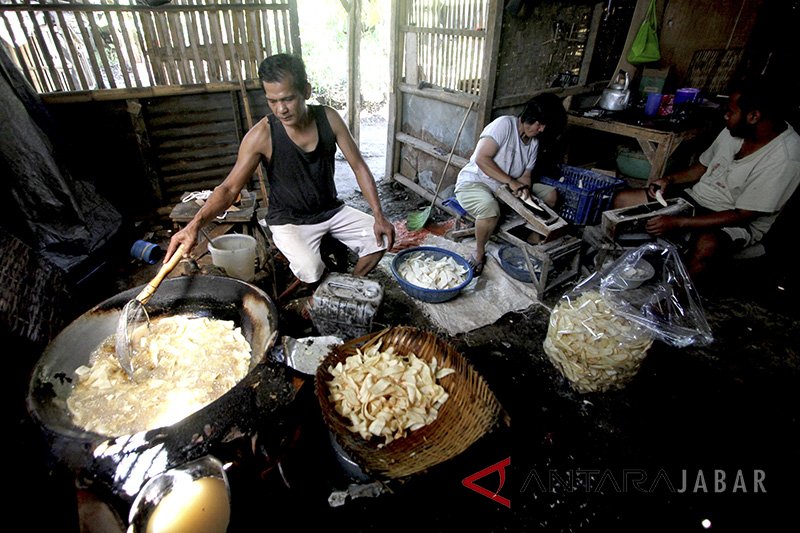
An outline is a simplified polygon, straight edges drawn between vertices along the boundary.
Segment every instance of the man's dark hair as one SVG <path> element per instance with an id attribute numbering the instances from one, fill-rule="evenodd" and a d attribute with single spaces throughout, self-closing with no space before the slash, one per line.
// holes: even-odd
<path id="1" fill-rule="evenodd" d="M 532 124 L 537 121 L 551 129 L 558 131 L 562 130 L 566 124 L 566 113 L 561 100 L 557 95 L 550 93 L 542 93 L 532 98 L 526 103 L 525 107 L 519 116 L 523 123 Z"/>
<path id="2" fill-rule="evenodd" d="M 762 117 L 775 121 L 784 121 L 788 109 L 787 96 L 781 88 L 783 84 L 772 82 L 764 78 L 760 77 L 737 81 L 732 85 L 730 94 L 739 93 L 738 107 L 745 113 L 758 110 Z"/>
<path id="3" fill-rule="evenodd" d="M 294 87 L 301 93 L 305 91 L 305 87 L 308 82 L 304 63 L 302 59 L 296 56 L 281 53 L 268 57 L 259 65 L 259 77 L 262 83 L 270 83 L 281 82 L 286 78 L 287 74 L 292 76 Z"/>

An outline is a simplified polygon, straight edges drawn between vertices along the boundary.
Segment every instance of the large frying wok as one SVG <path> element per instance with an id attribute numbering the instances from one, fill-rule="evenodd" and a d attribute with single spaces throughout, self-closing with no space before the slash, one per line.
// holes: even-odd
<path id="1" fill-rule="evenodd" d="M 208 453 L 215 453 L 215 446 L 240 436 L 274 418 L 269 426 L 285 432 L 286 411 L 293 398 L 293 387 L 284 367 L 268 362 L 266 354 L 275 341 L 277 330 L 277 309 L 268 296 L 255 286 L 232 278 L 212 276 L 195 276 L 166 280 L 147 305 L 151 317 L 184 313 L 234 321 L 253 348 L 250 370 L 244 379 L 217 400 L 175 424 L 129 436 L 110 437 L 86 431 L 73 424 L 65 402 L 75 381 L 74 369 L 87 363 L 91 352 L 107 337 L 114 332 L 123 306 L 140 291 L 141 286 L 113 296 L 77 318 L 48 345 L 32 373 L 27 400 L 28 412 L 41 427 L 54 457 L 82 478 L 102 481 L 120 496 L 133 497 L 144 481 L 166 469 Z"/>

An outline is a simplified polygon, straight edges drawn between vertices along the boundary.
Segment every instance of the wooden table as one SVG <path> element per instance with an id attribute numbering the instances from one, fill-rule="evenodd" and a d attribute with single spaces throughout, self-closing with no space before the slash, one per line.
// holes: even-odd
<path id="1" fill-rule="evenodd" d="M 237 231 L 255 237 L 258 242 L 257 253 L 260 265 L 265 265 L 267 261 L 267 255 L 270 248 L 263 231 L 259 228 L 256 214 L 256 196 L 252 191 L 242 190 L 240 202 L 233 209 L 229 209 L 223 218 L 218 217 L 203 228 L 205 235 L 200 237 L 193 251 L 193 255 L 200 266 L 211 263 L 211 258 L 207 255 L 209 240 L 232 231 Z M 192 220 L 201 207 L 201 203 L 195 201 L 181 202 L 175 205 L 170 213 L 170 217 L 176 230 L 180 229 L 184 224 Z M 176 268 L 171 275 L 182 275 Z M 186 197 L 187 192 L 181 197 Z"/>
<path id="2" fill-rule="evenodd" d="M 679 131 L 668 131 L 641 126 L 605 118 L 593 118 L 568 114 L 568 125 L 582 127 L 594 130 L 633 138 L 637 141 L 651 165 L 648 182 L 661 178 L 664 173 L 668 159 L 683 141 L 695 138 L 706 132 L 707 127 L 694 127 Z"/>
<path id="3" fill-rule="evenodd" d="M 241 200 L 238 205 L 226 212 L 224 218 L 217 218 L 216 222 L 222 223 L 243 224 L 248 224 L 252 221 L 255 210 L 256 199 L 254 194 L 247 190 L 243 190 Z M 194 201 L 185 202 L 181 201 L 174 206 L 169 216 L 174 223 L 187 223 L 192 220 L 202 205 Z M 186 197 L 188 193 L 185 193 L 182 198 Z"/>

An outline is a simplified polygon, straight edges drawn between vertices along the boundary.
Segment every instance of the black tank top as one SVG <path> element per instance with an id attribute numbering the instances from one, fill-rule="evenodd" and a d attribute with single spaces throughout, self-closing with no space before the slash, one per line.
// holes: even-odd
<path id="1" fill-rule="evenodd" d="M 318 133 L 318 144 L 312 152 L 305 152 L 290 139 L 282 123 L 272 114 L 268 118 L 271 131 L 272 147 L 272 156 L 267 165 L 269 188 L 269 209 L 265 221 L 271 225 L 294 224 L 315 224 L 329 219 L 342 207 L 343 202 L 338 199 L 334 179 L 334 161 L 336 150 L 336 141 L 323 107 L 308 105 L 308 111 L 315 122 Z"/>

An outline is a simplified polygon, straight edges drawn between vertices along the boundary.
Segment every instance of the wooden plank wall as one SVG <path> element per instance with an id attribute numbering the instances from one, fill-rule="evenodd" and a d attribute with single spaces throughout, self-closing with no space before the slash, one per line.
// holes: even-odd
<path id="1" fill-rule="evenodd" d="M 170 207 L 179 201 L 182 193 L 213 188 L 221 182 L 233 166 L 241 139 L 248 129 L 239 87 L 231 84 L 229 89 L 199 89 L 193 93 L 135 97 L 133 93 L 126 99 L 91 100 L 77 101 L 60 99 L 55 95 L 45 98 L 45 104 L 63 130 L 62 135 L 70 165 L 79 178 L 93 181 L 102 193 L 126 215 L 140 215 L 151 213 L 156 209 Z M 266 116 L 267 106 L 263 91 L 252 82 L 247 89 L 254 122 Z M 249 188 L 253 190 L 258 186 L 255 177 Z"/>
<path id="2" fill-rule="evenodd" d="M 12 43 L 12 57 L 33 87 L 40 93 L 236 81 L 241 74 L 244 79 L 257 79 L 258 64 L 268 55 L 283 52 L 301 54 L 295 0 L 173 0 L 170 4 L 154 7 L 139 5 L 133 0 L 104 0 L 99 4 L 90 4 L 85 0 L 41 0 L 37 5 L 21 0 L 10 0 L 9 4 L 0 4 L 0 35 L 8 43 Z"/>
<path id="3" fill-rule="evenodd" d="M 231 126 L 239 110 L 232 110 L 232 102 L 230 93 L 197 94 L 190 98 L 179 96 L 148 99 L 143 102 L 154 161 L 163 182 L 163 200 L 168 204 L 178 202 L 182 190 L 196 190 L 213 189 L 227 174 L 235 163 L 239 142 L 238 131 Z"/>

